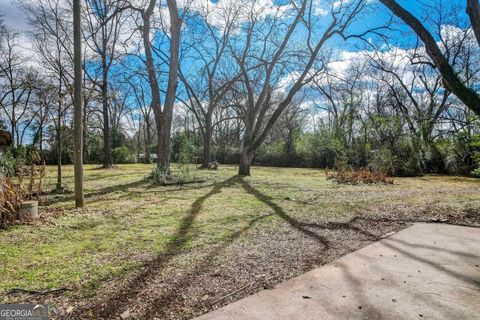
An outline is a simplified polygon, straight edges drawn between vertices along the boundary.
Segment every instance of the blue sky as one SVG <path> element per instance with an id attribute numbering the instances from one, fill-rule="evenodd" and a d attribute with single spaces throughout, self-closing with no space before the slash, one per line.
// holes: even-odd
<path id="1" fill-rule="evenodd" d="M 390 12 L 385 8 L 376 0 L 373 0 L 375 7 L 366 12 L 364 16 L 353 24 L 350 29 L 350 33 L 361 33 L 367 29 L 380 25 L 390 18 Z M 25 18 L 22 12 L 9 0 L 0 0 L 0 7 L 5 23 L 11 27 L 20 30 L 28 30 L 28 26 Z M 395 27 L 399 30 L 392 35 L 394 40 L 391 45 L 404 48 L 410 46 L 415 43 L 415 36 L 408 28 L 401 24 L 396 24 Z M 399 0 L 400 4 L 410 10 L 418 17 L 424 17 L 427 11 L 433 18 L 435 15 L 435 10 L 428 9 L 419 5 L 420 1 L 414 0 L 407 0 L 403 1 Z M 351 41 L 346 44 L 338 38 L 329 44 L 330 47 L 337 47 L 341 51 L 355 51 L 362 48 L 363 43 L 356 41 Z M 448 14 L 445 16 L 448 18 L 452 6 L 463 6 L 458 12 L 465 15 L 465 0 L 442 0 L 443 7 L 443 12 Z M 189 60 L 190 64 L 190 68 L 184 67 L 184 69 L 189 69 L 194 73 L 196 68 Z M 286 0 L 273 0 L 275 4 L 282 5 Z M 424 0 L 420 0 L 424 3 L 431 3 L 434 1 Z M 207 2 L 212 0 L 203 0 Z"/>
<path id="2" fill-rule="evenodd" d="M 356 22 L 351 27 L 349 33 L 361 33 L 370 28 L 376 27 L 386 22 L 390 16 L 390 12 L 376 0 L 372 0 L 372 6 L 361 18 L 357 18 Z M 418 17 L 424 17 L 427 12 L 433 16 L 435 10 L 426 8 L 425 4 L 432 3 L 441 3 L 443 7 L 443 12 L 448 13 L 451 7 L 460 5 L 463 7 L 458 11 L 464 14 L 465 10 L 465 0 L 437 0 L 433 1 L 421 0 L 399 0 L 400 4 L 410 10 Z M 16 29 L 23 30 L 27 30 L 28 26 L 25 18 L 23 14 L 12 2 L 12 0 L 0 0 L 0 11 L 2 12 L 4 21 L 10 26 Z M 412 32 L 402 24 L 395 24 L 394 26 L 398 31 L 392 34 L 393 41 L 390 44 L 394 46 L 405 48 L 409 47 L 415 43 L 416 39 Z M 327 46 L 337 48 L 341 51 L 355 51 L 365 47 L 363 42 L 359 41 L 351 40 L 347 43 L 343 42 L 338 36 L 329 42 Z M 274 4 L 281 5 L 289 2 L 289 0 L 272 0 Z M 203 0 L 212 2 L 225 1 L 223 0 Z"/>
<path id="3" fill-rule="evenodd" d="M 13 4 L 11 0 L 0 0 L 0 11 L 3 15 L 4 21 L 12 27 L 20 29 L 26 29 L 27 25 L 22 12 Z M 362 22 L 363 26 L 373 25 L 384 20 L 388 15 L 388 11 L 382 8 L 381 7 L 378 11 L 368 15 Z M 400 0 L 399 3 L 403 6 L 417 14 L 420 14 L 422 9 L 418 0 Z M 443 0 L 443 4 L 447 12 L 449 6 L 458 5 L 465 6 L 465 0 Z M 274 3 L 281 4 L 287 0 L 273 0 Z M 220 0 L 204 0 L 215 2 L 222 1 Z M 423 1 L 423 3 L 427 3 L 431 1 Z M 379 1 L 373 0 L 374 3 Z"/>
<path id="4" fill-rule="evenodd" d="M 26 30 L 28 26 L 25 18 L 23 13 L 9 0 L 0 0 L 0 12 L 2 13 L 3 19 L 5 23 L 13 28 L 22 30 Z"/>
<path id="5" fill-rule="evenodd" d="M 400 4 L 413 12 L 418 17 L 424 17 L 426 13 L 434 15 L 434 10 L 426 8 L 426 4 L 441 1 L 444 12 L 449 13 L 451 6 L 461 6 L 460 12 L 464 15 L 465 9 L 465 0 L 437 0 L 433 1 L 417 0 L 399 0 Z M 360 32 L 368 28 L 380 25 L 386 21 L 390 15 L 389 11 L 380 4 L 377 0 L 373 0 L 374 8 L 370 9 L 361 20 L 357 21 L 351 28 L 351 32 Z M 15 29 L 22 30 L 27 30 L 28 26 L 24 15 L 17 7 L 12 0 L 0 0 L 0 11 L 6 24 Z M 401 24 L 394 26 L 402 32 L 394 35 L 394 44 L 397 46 L 407 47 L 412 45 L 412 43 L 415 39 L 409 29 Z M 356 41 L 351 41 L 346 46 L 351 50 L 355 50 L 357 46 Z M 282 5 L 290 0 L 271 0 L 276 4 Z M 206 1 L 217 2 L 223 0 L 203 0 Z M 338 42 L 338 45 L 345 46 L 345 44 Z"/>

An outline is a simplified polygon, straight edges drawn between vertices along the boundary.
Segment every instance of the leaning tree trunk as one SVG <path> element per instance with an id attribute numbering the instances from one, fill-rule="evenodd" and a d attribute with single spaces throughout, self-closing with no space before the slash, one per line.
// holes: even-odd
<path id="1" fill-rule="evenodd" d="M 477 115 L 480 115 L 480 96 L 475 89 L 469 87 L 461 78 L 450 63 L 446 56 L 442 52 L 435 38 L 423 24 L 410 12 L 400 5 L 394 0 L 380 0 L 380 2 L 390 10 L 393 14 L 399 18 L 415 32 L 425 45 L 426 52 L 442 76 L 444 86 L 460 99 L 465 105 Z M 478 5 L 474 5 L 477 0 L 468 0 L 468 5 L 467 12 L 472 20 L 475 31 L 479 25 L 476 20 L 478 16 Z M 475 35 L 480 34 L 480 32 L 475 32 Z"/>

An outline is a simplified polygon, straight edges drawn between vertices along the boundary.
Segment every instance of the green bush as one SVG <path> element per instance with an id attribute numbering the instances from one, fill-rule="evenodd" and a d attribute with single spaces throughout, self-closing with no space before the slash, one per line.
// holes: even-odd
<path id="1" fill-rule="evenodd" d="M 15 175 L 16 165 L 16 161 L 11 151 L 6 151 L 6 152 L 0 155 L 0 177 L 9 176 L 11 177 Z"/>
<path id="2" fill-rule="evenodd" d="M 472 171 L 470 173 L 471 176 L 476 178 L 480 178 L 480 168 L 477 168 Z"/>
<path id="3" fill-rule="evenodd" d="M 421 175 L 422 173 L 419 156 L 408 143 L 406 140 L 400 142 L 395 146 L 395 150 L 391 150 L 391 148 L 384 146 L 376 150 L 372 151 L 372 155 L 370 161 L 369 166 L 373 171 L 378 172 L 386 173 L 393 176 L 414 176 Z"/>
<path id="4" fill-rule="evenodd" d="M 316 167 L 325 168 L 332 168 L 340 161 L 348 162 L 347 154 L 344 143 L 343 143 L 341 138 L 336 137 L 333 133 L 329 132 L 326 130 L 322 130 L 311 135 L 311 142 L 312 162 L 312 166 Z"/>
<path id="5" fill-rule="evenodd" d="M 121 146 L 123 147 L 118 147 L 113 149 L 112 152 L 112 159 L 115 164 L 121 164 L 134 163 L 135 161 L 135 157 L 133 152 L 127 147 L 125 146 Z"/>
<path id="6" fill-rule="evenodd" d="M 189 135 L 185 134 L 181 136 L 180 143 L 180 147 L 178 157 L 180 179 L 185 180 L 191 180 L 195 179 L 194 169 L 196 166 L 197 151 L 197 147 L 193 138 Z"/>

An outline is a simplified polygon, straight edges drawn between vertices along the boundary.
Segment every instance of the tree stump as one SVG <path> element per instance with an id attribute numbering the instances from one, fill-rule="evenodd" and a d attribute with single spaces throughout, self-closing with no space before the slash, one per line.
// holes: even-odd
<path id="1" fill-rule="evenodd" d="M 38 211 L 38 201 L 24 201 L 21 205 L 18 214 L 18 220 L 23 221 L 28 221 L 35 220 L 39 218 Z"/>
<path id="2" fill-rule="evenodd" d="M 217 170 L 219 165 L 220 164 L 216 161 L 212 161 L 214 162 L 210 162 L 208 168 L 210 170 Z"/>

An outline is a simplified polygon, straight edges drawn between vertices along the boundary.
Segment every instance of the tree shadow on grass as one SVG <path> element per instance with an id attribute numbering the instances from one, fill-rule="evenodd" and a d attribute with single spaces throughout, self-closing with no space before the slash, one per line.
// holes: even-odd
<path id="1" fill-rule="evenodd" d="M 202 209 L 205 202 L 213 196 L 220 193 L 223 188 L 231 186 L 235 184 L 237 180 L 236 175 L 220 183 L 216 183 L 210 191 L 193 202 L 186 216 L 182 218 L 176 233 L 166 245 L 165 249 L 153 259 L 145 263 L 143 267 L 143 271 L 139 272 L 114 294 L 105 300 L 100 301 L 99 305 L 90 308 L 99 318 L 109 319 L 118 314 L 121 306 L 125 309 L 129 309 L 128 301 L 135 301 L 135 298 L 158 276 L 166 265 L 170 261 L 177 255 L 181 253 L 187 243 L 192 239 L 191 228 Z M 267 216 L 263 216 L 253 220 L 245 227 L 229 236 L 219 248 L 214 248 L 200 264 L 193 269 L 197 270 L 206 268 L 215 256 L 229 243 L 233 241 L 252 226 L 259 220 Z M 172 296 L 180 293 L 175 290 L 172 292 L 168 292 L 168 301 L 171 301 Z M 146 309 L 146 313 L 151 313 L 156 304 L 154 303 Z M 167 297 L 162 294 L 156 300 L 161 301 L 166 304 L 163 300 Z"/>
<path id="2" fill-rule="evenodd" d="M 207 249 L 207 253 L 191 270 L 188 275 L 184 276 L 172 286 L 161 292 L 153 301 L 148 303 L 141 316 L 145 318 L 151 318 L 161 312 L 167 312 L 169 306 L 182 296 L 182 287 L 189 286 L 192 278 L 208 269 L 213 262 L 215 257 L 221 254 L 228 246 L 262 219 L 272 216 L 278 216 L 296 230 L 317 241 L 327 251 L 329 247 L 329 243 L 325 238 L 308 229 L 308 225 L 293 218 L 289 215 L 269 197 L 251 186 L 243 177 L 234 176 L 224 181 L 215 184 L 210 191 L 193 202 L 187 214 L 181 221 L 175 235 L 162 252 L 153 259 L 145 263 L 142 271 L 138 273 L 113 295 L 89 308 L 99 318 L 109 319 L 132 307 L 131 302 L 136 302 L 137 298 L 157 277 L 161 276 L 161 272 L 172 259 L 179 254 L 194 236 L 191 228 L 202 209 L 205 202 L 213 196 L 220 193 L 223 188 L 238 184 L 249 194 L 273 210 L 271 214 L 259 216 L 249 221 L 247 225 L 227 236 L 220 245 L 215 245 Z M 80 314 L 88 312 L 88 310 L 78 310 Z"/>
<path id="3" fill-rule="evenodd" d="M 99 189 L 93 192 L 86 193 L 85 196 L 86 199 L 101 196 L 120 191 L 126 191 L 132 188 L 137 188 L 148 183 L 148 181 L 144 179 L 140 180 L 122 184 L 114 185 Z M 51 198 L 46 200 L 42 205 L 47 206 L 57 203 L 62 203 L 72 201 L 74 201 L 74 194 L 59 198 Z"/>
<path id="4" fill-rule="evenodd" d="M 150 193 L 154 193 L 182 191 L 201 189 L 217 185 L 220 183 L 212 183 L 206 184 L 202 183 L 194 184 L 189 184 L 188 186 L 178 185 L 164 186 L 166 190 L 157 190 L 159 186 L 151 183 L 148 179 L 142 178 L 141 180 L 105 187 L 92 192 L 87 192 L 85 195 L 85 199 L 89 199 L 102 196 L 120 191 L 126 192 L 129 191 L 129 196 L 134 195 L 140 195 Z M 42 206 L 47 206 L 58 203 L 74 202 L 74 197 L 73 192 L 69 194 L 63 195 L 61 197 L 49 198 L 42 202 Z M 140 191 L 132 190 L 143 186 L 145 190 Z"/>
<path id="5" fill-rule="evenodd" d="M 194 201 L 186 215 L 182 218 L 175 234 L 167 244 L 165 249 L 153 259 L 145 263 L 142 269 L 135 274 L 123 285 L 110 295 L 90 306 L 78 310 L 78 315 L 83 316 L 91 310 L 96 318 L 110 319 L 127 310 L 135 310 L 136 305 L 144 294 L 148 294 L 149 289 L 155 288 L 155 284 L 162 276 L 162 272 L 169 262 L 184 251 L 185 247 L 196 235 L 192 228 L 206 201 L 213 196 L 221 193 L 222 189 L 238 184 L 249 194 L 273 210 L 273 213 L 253 218 L 243 227 L 229 235 L 219 245 L 212 245 L 203 250 L 204 254 L 192 268 L 184 275 L 174 280 L 172 284 L 158 288 L 158 294 L 144 302 L 148 303 L 140 312 L 141 318 L 152 318 L 161 314 L 166 316 L 173 306 L 181 298 L 185 288 L 191 286 L 193 281 L 212 266 L 215 257 L 219 256 L 230 244 L 261 220 L 269 216 L 276 216 L 280 218 L 295 230 L 316 241 L 327 251 L 331 247 L 327 238 L 319 233 L 325 230 L 348 230 L 362 235 L 370 241 L 378 241 L 381 237 L 375 233 L 375 224 L 381 223 L 392 224 L 405 221 L 404 219 L 372 218 L 356 216 L 345 222 L 330 221 L 322 222 L 307 222 L 301 221 L 291 216 L 270 197 L 252 186 L 244 177 L 234 176 L 222 182 L 216 183 L 210 191 Z M 200 188 L 206 188 L 203 184 Z M 166 192 L 175 190 L 164 190 Z"/>
<path id="6" fill-rule="evenodd" d="M 253 219 L 244 227 L 228 236 L 222 243 L 222 245 L 214 247 L 189 273 L 189 275 L 185 275 L 176 283 L 174 287 L 170 288 L 157 297 L 150 303 L 142 314 L 142 318 L 148 319 L 158 315 L 159 309 L 165 310 L 182 295 L 182 288 L 189 286 L 193 277 L 197 276 L 204 271 L 208 269 L 215 257 L 220 255 L 232 242 L 246 232 L 258 222 L 261 220 L 271 216 L 278 216 L 295 229 L 319 242 L 327 251 L 329 247 L 328 240 L 305 228 L 304 225 L 287 214 L 285 210 L 272 201 L 272 198 L 262 193 L 253 187 L 240 176 L 235 176 L 227 180 L 223 187 L 238 184 L 248 193 L 264 204 L 273 209 L 273 213 L 257 217 Z M 209 197 L 214 194 L 219 192 L 217 186 L 208 194 L 196 200 L 192 206 L 192 213 L 201 209 L 201 204 Z M 185 226 L 190 226 L 192 223 L 191 219 L 187 219 Z"/>
<path id="7" fill-rule="evenodd" d="M 300 221 L 287 214 L 285 210 L 278 205 L 273 201 L 272 197 L 268 196 L 251 186 L 243 177 L 239 177 L 238 180 L 243 189 L 249 194 L 254 196 L 258 200 L 265 204 L 273 210 L 275 215 L 276 215 L 286 222 L 292 227 L 298 231 L 322 244 L 326 250 L 330 247 L 328 240 L 324 237 L 308 229 L 310 225 L 306 223 Z"/>
<path id="8" fill-rule="evenodd" d="M 310 230 L 308 228 L 319 230 L 348 230 L 363 235 L 370 241 L 377 241 L 383 238 L 381 235 L 377 235 L 369 230 L 379 223 L 391 224 L 400 222 L 403 223 L 408 223 L 431 222 L 423 219 L 400 219 L 376 218 L 356 216 L 346 222 L 329 221 L 324 223 L 308 223 L 297 220 L 288 215 L 282 208 L 273 202 L 271 197 L 267 196 L 251 186 L 242 177 L 239 181 L 244 189 L 249 193 L 253 195 L 258 199 L 272 208 L 278 216 L 290 224 L 294 228 L 324 244 L 327 250 L 329 248 L 327 240 L 322 236 Z M 390 242 L 396 242 L 396 239 L 389 239 L 385 241 L 384 245 L 422 263 L 427 264 L 458 279 L 474 285 L 480 288 L 480 281 L 473 278 L 448 269 L 441 265 L 430 260 L 415 255 L 400 247 L 394 245 Z M 466 256 L 472 259 L 472 256 L 442 248 L 431 248 L 435 250 L 443 251 L 460 256 Z M 403 244 L 413 248 L 418 247 L 418 245 L 402 242 Z M 371 228 L 363 228 L 357 224 L 365 224 Z"/>

